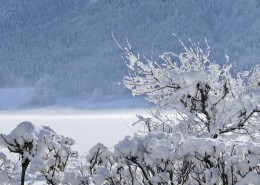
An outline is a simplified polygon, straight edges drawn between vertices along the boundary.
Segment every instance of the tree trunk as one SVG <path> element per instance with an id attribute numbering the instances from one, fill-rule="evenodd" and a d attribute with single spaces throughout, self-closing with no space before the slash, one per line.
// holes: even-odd
<path id="1" fill-rule="evenodd" d="M 28 160 L 30 159 L 24 159 L 26 160 L 22 163 L 22 167 L 21 180 L 21 185 L 25 185 L 25 176 L 26 170 L 28 166 L 30 161 Z"/>

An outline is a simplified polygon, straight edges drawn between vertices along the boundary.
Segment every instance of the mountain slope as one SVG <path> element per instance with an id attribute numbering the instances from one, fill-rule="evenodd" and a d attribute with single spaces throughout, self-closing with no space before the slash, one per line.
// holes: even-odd
<path id="1" fill-rule="evenodd" d="M 204 0 L 200 1 L 176 0 L 102 0 L 93 1 L 81 0 L 72 1 L 68 0 L 44 0 L 12 0 L 8 1 L 0 0 L 1 5 L 0 10 L 0 87 L 34 86 L 40 80 L 48 76 L 59 96 L 83 96 L 88 97 L 96 89 L 104 95 L 112 95 L 118 96 L 126 93 L 122 87 L 118 85 L 126 71 L 125 64 L 120 55 L 120 51 L 113 40 L 112 33 L 120 43 L 125 44 L 126 36 L 135 51 L 139 51 L 149 57 L 154 56 L 164 51 L 173 50 L 180 51 L 180 44 L 172 35 L 173 31 L 185 42 L 190 38 L 195 42 L 203 43 L 206 36 L 212 49 L 212 58 L 221 63 L 225 62 L 225 54 L 230 55 L 231 62 L 236 61 L 239 68 L 247 68 L 259 62 L 260 44 L 260 18 L 260 3 L 256 0 L 243 0 L 238 2 L 234 0 L 224 1 Z"/>

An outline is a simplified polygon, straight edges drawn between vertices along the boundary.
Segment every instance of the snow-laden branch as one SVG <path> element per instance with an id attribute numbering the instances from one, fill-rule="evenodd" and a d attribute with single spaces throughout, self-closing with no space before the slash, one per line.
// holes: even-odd
<path id="1" fill-rule="evenodd" d="M 124 85 L 131 90 L 134 95 L 145 95 L 148 100 L 158 105 L 160 109 L 170 109 L 182 114 L 189 119 L 179 119 L 177 124 L 175 130 L 185 124 L 189 130 L 189 134 L 204 136 L 208 136 L 215 138 L 225 133 L 237 131 L 247 130 L 253 119 L 259 119 L 257 112 L 260 99 L 260 69 L 259 64 L 249 71 L 238 72 L 235 76 L 231 74 L 232 64 L 226 64 L 222 66 L 209 60 L 209 46 L 204 52 L 197 44 L 191 43 L 191 47 L 187 47 L 180 41 L 184 49 L 183 53 L 177 54 L 170 52 L 163 53 L 158 61 L 150 60 L 146 58 L 140 58 L 139 54 L 135 55 L 130 47 L 120 47 L 124 53 L 129 72 L 124 78 Z"/>

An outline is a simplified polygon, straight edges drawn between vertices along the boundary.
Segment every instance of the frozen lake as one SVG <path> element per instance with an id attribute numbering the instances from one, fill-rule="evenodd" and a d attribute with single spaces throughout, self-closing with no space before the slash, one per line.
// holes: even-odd
<path id="1" fill-rule="evenodd" d="M 0 133 L 8 134 L 20 123 L 24 121 L 30 121 L 37 125 L 44 125 L 49 126 L 53 129 L 59 134 L 73 138 L 76 142 L 74 148 L 82 154 L 86 154 L 89 149 L 97 143 L 102 143 L 108 147 L 112 147 L 121 140 L 127 135 L 133 135 L 136 131 L 132 124 L 137 121 L 135 114 L 147 114 L 145 109 L 124 109 L 97 110 L 93 111 L 87 110 L 58 109 L 59 110 L 51 109 L 46 110 L 42 109 L 36 110 L 10 111 L 0 111 L 0 119 L 1 129 Z"/>

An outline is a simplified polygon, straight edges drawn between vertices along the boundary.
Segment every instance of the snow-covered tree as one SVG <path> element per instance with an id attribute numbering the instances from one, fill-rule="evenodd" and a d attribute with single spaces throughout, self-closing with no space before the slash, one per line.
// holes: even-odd
<path id="1" fill-rule="evenodd" d="M 209 46 L 205 53 L 198 45 L 191 43 L 191 48 L 186 47 L 181 41 L 185 51 L 178 55 L 172 52 L 168 52 L 161 55 L 161 61 L 150 60 L 146 58 L 142 59 L 131 51 L 131 47 L 121 48 L 124 52 L 129 70 L 129 74 L 124 79 L 125 86 L 132 90 L 133 95 L 145 95 L 148 100 L 158 105 L 158 110 L 149 117 L 138 116 L 139 120 L 135 124 L 141 123 L 147 127 L 147 133 L 126 138 L 117 144 L 113 152 L 108 151 L 104 146 L 97 146 L 91 150 L 88 167 L 92 181 L 96 184 L 173 184 L 198 185 L 202 184 L 219 185 L 233 185 L 258 184 L 260 179 L 260 152 L 259 133 L 260 73 L 260 65 L 256 66 L 249 71 L 237 72 L 236 76 L 232 76 L 230 71 L 233 65 L 227 64 L 221 66 L 209 60 Z"/>
<path id="2" fill-rule="evenodd" d="M 232 76 L 230 71 L 233 64 L 226 64 L 222 66 L 209 60 L 209 46 L 205 52 L 192 42 L 190 48 L 187 47 L 180 41 L 183 46 L 185 51 L 179 54 L 171 52 L 167 52 L 160 55 L 161 61 L 156 61 L 145 58 L 144 60 L 132 53 L 131 48 L 122 48 L 128 61 L 129 75 L 125 76 L 124 81 L 126 87 L 132 90 L 133 95 L 145 95 L 148 100 L 158 105 L 160 110 L 175 110 L 171 113 L 177 113 L 178 124 L 171 116 L 164 117 L 160 115 L 161 111 L 159 111 L 154 115 L 160 123 L 164 123 L 166 127 L 170 126 L 174 132 L 179 131 L 186 135 L 215 138 L 233 133 L 244 134 L 248 134 L 251 138 L 255 133 L 255 123 L 259 121 L 260 83 L 260 66 L 257 65 L 249 71 L 237 72 L 236 76 Z"/>
<path id="3" fill-rule="evenodd" d="M 128 62 L 129 73 L 124 79 L 125 86 L 132 90 L 133 95 L 145 95 L 148 100 L 158 105 L 158 111 L 152 114 L 153 119 L 140 117 L 139 122 L 145 124 L 150 132 L 167 132 L 174 135 L 169 138 L 175 138 L 177 131 L 184 138 L 179 147 L 171 146 L 174 141 L 164 145 L 168 150 L 164 151 L 165 155 L 174 157 L 160 160 L 160 162 L 168 161 L 167 165 L 165 164 L 154 164 L 154 159 L 158 160 L 164 155 L 159 155 L 151 160 L 151 169 L 160 167 L 163 172 L 167 172 L 168 168 L 174 171 L 166 173 L 165 178 L 161 178 L 160 182 L 164 181 L 181 184 L 235 184 L 239 182 L 250 182 L 251 178 L 257 182 L 259 179 L 259 153 L 257 148 L 259 147 L 259 115 L 260 109 L 259 105 L 260 101 L 260 66 L 258 65 L 248 71 L 237 72 L 236 76 L 231 75 L 232 64 L 227 63 L 222 66 L 209 60 L 209 46 L 205 52 L 196 43 L 191 43 L 191 47 L 187 47 L 180 41 L 184 49 L 183 53 L 177 54 L 173 52 L 167 52 L 160 55 L 161 61 L 156 61 L 145 58 L 141 58 L 131 51 L 131 47 L 122 49 Z M 160 141 L 159 144 L 154 144 L 143 152 L 149 154 L 151 149 L 155 148 L 156 153 L 161 150 L 155 146 L 162 147 Z M 140 158 L 146 168 L 150 164 L 145 161 L 146 157 Z M 145 174 L 155 174 L 153 171 L 149 171 Z M 152 179 L 160 179 L 157 176 L 153 175 Z M 149 139 L 157 141 L 156 136 Z M 169 167 L 168 163 L 173 163 L 173 166 Z M 171 114 L 164 114 L 165 110 Z"/>
<path id="4" fill-rule="evenodd" d="M 74 156 L 77 154 L 71 150 L 71 146 L 75 143 L 73 139 L 59 135 L 50 128 L 45 126 L 39 127 L 29 122 L 22 122 L 8 135 L 1 134 L 0 144 L 8 149 L 10 152 L 18 154 L 21 161 L 21 181 L 20 179 L 22 185 L 25 183 L 25 177 L 26 173 L 38 173 L 42 174 L 45 178 L 47 184 L 55 185 L 60 183 L 64 181 L 64 176 L 69 158 Z M 8 164 L 5 161 L 4 164 Z"/>

